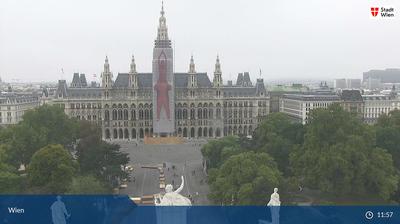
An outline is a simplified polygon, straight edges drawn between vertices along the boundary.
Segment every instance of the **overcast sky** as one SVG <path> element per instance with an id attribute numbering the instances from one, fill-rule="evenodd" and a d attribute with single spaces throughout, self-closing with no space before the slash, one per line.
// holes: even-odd
<path id="1" fill-rule="evenodd" d="M 327 79 L 339 77 L 361 77 L 363 72 L 371 69 L 400 68 L 400 5 L 398 0 L 382 0 L 378 1 L 360 0 L 185 0 L 168 0 L 164 2 L 169 35 L 175 45 L 175 72 L 184 72 L 188 70 L 190 56 L 193 52 L 197 71 L 206 72 L 212 77 L 216 55 L 220 55 L 224 80 L 233 79 L 238 72 L 249 71 L 253 79 L 259 76 L 260 68 L 264 79 Z M 151 72 L 152 51 L 157 28 L 161 4 L 161 0 L 115 0 L 111 1 L 93 0 L 1 0 L 0 9 L 0 77 L 5 80 L 18 79 L 22 81 L 55 81 L 61 78 L 71 80 L 73 72 L 85 73 L 90 81 L 95 73 L 99 79 L 103 66 L 105 55 L 109 57 L 111 69 L 115 77 L 118 72 L 128 72 L 131 55 L 135 55 L 138 72 Z M 370 15 L 370 6 L 394 6 L 397 14 L 395 19 L 373 19 Z M 65 74 L 61 74 L 62 67 Z"/>

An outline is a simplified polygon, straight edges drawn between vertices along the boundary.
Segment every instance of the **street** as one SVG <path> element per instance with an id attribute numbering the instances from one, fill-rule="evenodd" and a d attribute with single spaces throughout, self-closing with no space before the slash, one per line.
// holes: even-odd
<path id="1" fill-rule="evenodd" d="M 131 177 L 131 180 L 128 184 L 127 188 L 119 190 L 121 194 L 138 197 L 160 193 L 159 178 L 159 170 L 155 167 L 162 167 L 165 162 L 164 172 L 166 180 L 166 184 L 172 184 L 176 190 L 181 184 L 181 177 L 183 174 L 185 183 L 181 194 L 186 197 L 191 198 L 194 205 L 208 205 L 210 203 L 207 197 L 209 190 L 206 180 L 206 176 L 203 171 L 202 158 L 200 147 L 207 142 L 203 140 L 192 141 L 177 145 L 146 145 L 134 142 L 115 142 L 121 146 L 121 151 L 129 153 L 130 160 L 130 165 L 134 167 Z M 153 167 L 156 169 L 146 168 L 141 166 Z"/>

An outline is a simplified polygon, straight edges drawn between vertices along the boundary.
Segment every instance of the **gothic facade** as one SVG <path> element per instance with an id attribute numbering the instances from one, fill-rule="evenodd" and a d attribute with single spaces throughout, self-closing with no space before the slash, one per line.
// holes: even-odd
<path id="1" fill-rule="evenodd" d="M 259 79 L 253 84 L 248 73 L 240 73 L 235 84 L 230 81 L 227 85 L 223 83 L 221 66 L 219 57 L 217 55 L 213 77 L 211 81 L 206 73 L 196 71 L 193 56 L 191 57 L 188 72 L 179 73 L 173 72 L 173 51 L 169 38 L 163 9 L 162 8 L 153 54 L 153 71 L 149 73 L 137 72 L 134 57 L 132 56 L 129 73 L 119 73 L 114 79 L 107 56 L 101 77 L 102 81 L 100 86 L 88 85 L 84 75 L 75 74 L 72 83 L 68 86 L 65 80 L 60 80 L 51 103 L 63 106 L 67 115 L 83 120 L 94 122 L 102 127 L 104 139 L 113 139 L 137 140 L 149 136 L 176 136 L 190 138 L 216 138 L 231 135 L 250 135 L 261 121 L 269 112 L 269 98 L 266 91 L 263 79 Z"/>

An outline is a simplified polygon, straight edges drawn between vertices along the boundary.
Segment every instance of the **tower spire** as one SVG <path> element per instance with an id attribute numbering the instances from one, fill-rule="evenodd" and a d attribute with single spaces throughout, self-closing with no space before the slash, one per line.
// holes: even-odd
<path id="1" fill-rule="evenodd" d="M 216 73 L 221 74 L 222 72 L 221 73 L 221 68 L 219 56 L 218 54 L 217 57 L 215 67 L 215 72 L 213 73 Z"/>
<path id="2" fill-rule="evenodd" d="M 163 16 L 165 12 L 164 11 L 164 5 L 162 0 L 161 14 Z"/>
<path id="3" fill-rule="evenodd" d="M 193 57 L 193 55 L 191 55 L 190 64 L 189 68 L 189 72 L 188 73 L 192 74 L 196 73 L 195 69 L 195 65 Z"/>
<path id="4" fill-rule="evenodd" d="M 163 1 L 160 13 L 159 24 L 157 32 L 157 37 L 155 42 L 155 46 L 158 47 L 171 47 L 171 42 L 168 37 L 168 28 L 167 28 L 165 15 L 164 6 Z"/>
<path id="5" fill-rule="evenodd" d="M 104 69 L 101 75 L 102 79 L 102 87 L 109 88 L 112 86 L 112 80 L 113 76 L 110 70 L 110 64 L 109 66 L 108 56 L 106 55 L 104 66 Z"/>
<path id="6" fill-rule="evenodd" d="M 132 57 L 130 67 L 130 73 L 136 73 L 136 67 L 134 55 L 132 55 Z"/>
<path id="7" fill-rule="evenodd" d="M 137 85 L 137 76 L 136 65 L 134 55 L 132 55 L 131 64 L 130 64 L 129 81 L 129 86 L 135 88 L 139 87 Z"/>
<path id="8" fill-rule="evenodd" d="M 217 55 L 217 57 L 215 67 L 213 82 L 213 85 L 216 87 L 222 86 L 222 74 L 220 62 L 219 57 L 219 55 Z"/>
<path id="9" fill-rule="evenodd" d="M 109 73 L 110 72 L 110 68 L 107 54 L 106 56 L 104 66 L 104 73 Z"/>

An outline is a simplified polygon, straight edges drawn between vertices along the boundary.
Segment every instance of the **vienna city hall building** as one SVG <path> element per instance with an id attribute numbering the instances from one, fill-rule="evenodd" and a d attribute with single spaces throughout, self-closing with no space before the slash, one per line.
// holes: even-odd
<path id="1" fill-rule="evenodd" d="M 103 140 L 138 140 L 146 137 L 171 136 L 190 138 L 216 138 L 231 135 L 251 135 L 257 126 L 269 112 L 269 98 L 266 91 L 263 79 L 257 79 L 255 83 L 251 81 L 248 72 L 238 74 L 236 83 L 229 82 L 223 83 L 222 73 L 220 61 L 217 55 L 212 81 L 205 72 L 196 72 L 193 56 L 191 57 L 188 72 L 178 73 L 173 71 L 173 50 L 168 35 L 165 15 L 162 7 L 157 36 L 153 50 L 152 73 L 137 72 L 134 57 L 131 58 L 129 73 L 118 73 L 115 80 L 111 71 L 109 62 L 106 56 L 100 86 L 87 84 L 84 74 L 74 74 L 72 82 L 68 86 L 65 80 L 60 80 L 57 88 L 48 101 L 49 103 L 62 105 L 67 115 L 71 117 L 96 123 L 102 127 Z"/>

